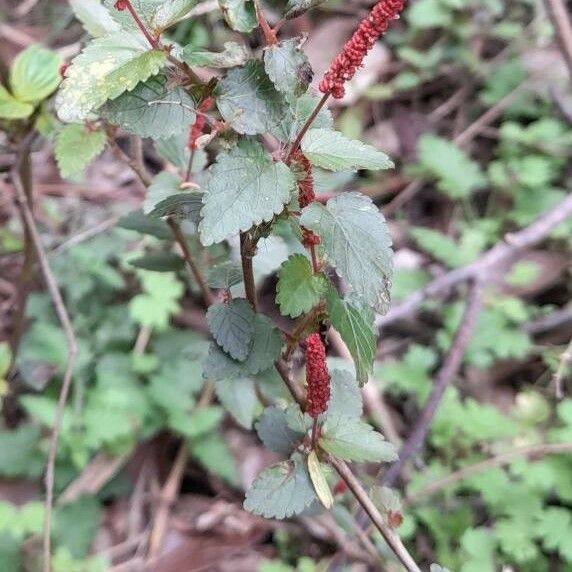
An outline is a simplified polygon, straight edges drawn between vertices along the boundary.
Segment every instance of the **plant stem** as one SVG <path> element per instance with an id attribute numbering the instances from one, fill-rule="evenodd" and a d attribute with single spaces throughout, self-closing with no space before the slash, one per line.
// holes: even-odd
<path id="1" fill-rule="evenodd" d="M 252 260 L 256 246 L 249 233 L 240 233 L 240 242 L 241 258 L 246 297 L 255 312 L 258 312 L 258 302 L 253 270 L 253 264 Z"/>
<path id="2" fill-rule="evenodd" d="M 185 177 L 185 181 L 188 182 L 191 180 L 193 164 L 196 152 L 196 148 L 194 146 L 190 151 L 190 155 L 187 167 L 187 169 Z"/>
<path id="3" fill-rule="evenodd" d="M 153 35 L 149 32 L 132 5 L 130 0 L 124 0 L 126 6 L 136 24 L 147 40 L 150 44 L 153 49 L 161 50 L 162 46 L 157 38 L 153 37 Z"/>
<path id="4" fill-rule="evenodd" d="M 271 46 L 277 44 L 276 30 L 272 29 L 268 23 L 264 14 L 259 4 L 259 0 L 254 0 L 254 2 L 257 20 L 263 32 L 265 40 L 267 46 Z"/>
<path id="5" fill-rule="evenodd" d="M 422 572 L 419 568 L 397 534 L 385 523 L 381 514 L 370 498 L 365 490 L 359 481 L 345 462 L 330 456 L 329 461 L 330 465 L 334 468 L 340 477 L 346 484 L 362 508 L 367 514 L 376 528 L 381 534 L 390 548 L 408 572 Z"/>
<path id="6" fill-rule="evenodd" d="M 179 245 L 182 251 L 189 268 L 201 291 L 205 304 L 210 305 L 214 303 L 216 299 L 214 295 L 208 287 L 200 269 L 196 263 L 189 248 L 185 237 L 183 234 L 179 225 L 173 218 L 169 217 L 167 222 L 171 229 L 174 237 L 176 241 Z"/>
<path id="7" fill-rule="evenodd" d="M 291 161 L 293 154 L 297 151 L 300 146 L 302 140 L 305 135 L 315 120 L 319 113 L 326 103 L 330 95 L 329 93 L 325 93 L 317 105 L 312 113 L 308 118 L 303 126 L 292 144 L 286 157 L 285 162 L 287 164 Z"/>

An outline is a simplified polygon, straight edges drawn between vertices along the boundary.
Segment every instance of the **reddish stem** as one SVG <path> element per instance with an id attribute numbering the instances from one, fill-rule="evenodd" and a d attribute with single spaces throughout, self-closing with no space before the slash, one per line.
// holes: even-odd
<path id="1" fill-rule="evenodd" d="M 137 13 L 133 7 L 130 0 L 123 0 L 123 4 L 127 9 L 140 30 L 150 44 L 153 49 L 162 49 L 160 42 L 149 32 Z"/>
<path id="2" fill-rule="evenodd" d="M 276 31 L 271 28 L 262 11 L 257 0 L 254 1 L 257 20 L 263 32 L 266 44 L 269 46 L 275 45 L 277 42 Z"/>

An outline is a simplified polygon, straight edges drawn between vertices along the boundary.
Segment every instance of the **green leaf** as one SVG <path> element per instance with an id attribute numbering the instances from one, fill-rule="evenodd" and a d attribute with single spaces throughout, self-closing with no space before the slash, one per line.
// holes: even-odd
<path id="1" fill-rule="evenodd" d="M 9 80 L 13 95 L 20 101 L 28 103 L 37 103 L 48 97 L 58 86 L 60 82 L 59 68 L 62 60 L 56 53 L 33 44 L 18 54 L 11 67 Z"/>
<path id="2" fill-rule="evenodd" d="M 301 513 L 316 500 L 316 495 L 305 463 L 301 456 L 297 454 L 288 461 L 281 462 L 266 469 L 260 474 L 247 491 L 244 507 L 248 512 L 268 518 L 285 519 Z"/>
<path id="3" fill-rule="evenodd" d="M 193 439 L 190 444 L 191 454 L 208 470 L 222 478 L 230 484 L 234 486 L 238 485 L 238 473 L 233 456 L 226 443 L 219 435 L 215 433 L 197 439 Z"/>
<path id="4" fill-rule="evenodd" d="M 0 118 L 12 120 L 20 119 L 24 119 L 33 114 L 34 106 L 28 103 L 22 102 L 15 98 L 7 91 L 5 87 L 0 84 Z"/>
<path id="5" fill-rule="evenodd" d="M 215 92 L 217 106 L 224 120 L 231 124 L 232 128 L 240 134 L 252 135 L 265 133 L 278 125 L 284 113 L 284 102 L 282 97 L 266 74 L 263 63 L 257 60 L 250 60 L 244 66 L 230 70 L 224 78 L 217 85 Z"/>
<path id="6" fill-rule="evenodd" d="M 330 399 L 328 403 L 326 416 L 331 417 L 336 417 L 341 416 L 359 419 L 362 414 L 363 407 L 361 393 L 355 379 L 348 371 L 335 369 L 330 371 L 331 380 L 330 385 Z"/>
<path id="7" fill-rule="evenodd" d="M 452 572 L 448 569 L 440 566 L 441 565 L 436 564 L 432 564 L 430 568 L 430 572 Z"/>
<path id="8" fill-rule="evenodd" d="M 140 271 L 139 275 L 142 282 L 143 292 L 132 299 L 129 304 L 129 311 L 132 318 L 142 326 L 164 331 L 168 326 L 171 316 L 179 311 L 178 301 L 184 290 L 182 285 L 172 274 Z"/>
<path id="9" fill-rule="evenodd" d="M 215 383 L 215 390 L 217 397 L 222 404 L 240 425 L 247 429 L 251 429 L 259 404 L 255 389 L 254 381 L 250 378 L 235 378 L 227 380 L 221 380 Z"/>
<path id="10" fill-rule="evenodd" d="M 281 162 L 274 163 L 266 153 L 260 144 L 247 139 L 227 153 L 221 153 L 211 172 L 206 184 L 200 229 L 201 239 L 205 246 L 222 241 L 228 237 L 250 229 L 253 225 L 272 220 L 275 214 L 280 213 L 289 201 L 295 186 L 294 176 L 285 164 Z"/>
<path id="11" fill-rule="evenodd" d="M 189 438 L 193 439 L 207 434 L 218 428 L 224 417 L 224 411 L 221 407 L 215 406 L 196 408 L 191 414 L 178 411 L 172 412 L 169 418 L 169 424 L 172 429 Z"/>
<path id="12" fill-rule="evenodd" d="M 186 18 L 191 10 L 196 5 L 198 0 L 164 0 L 160 2 L 159 1 L 157 10 L 154 16 L 152 28 L 156 33 L 161 32 Z"/>
<path id="13" fill-rule="evenodd" d="M 207 279 L 207 283 L 211 288 L 218 289 L 228 289 L 235 285 L 240 284 L 243 280 L 243 275 L 241 265 L 232 261 L 228 261 L 212 267 L 208 270 Z"/>
<path id="14" fill-rule="evenodd" d="M 249 58 L 249 54 L 244 46 L 235 42 L 225 42 L 223 52 L 215 52 L 205 51 L 198 49 L 192 43 L 185 46 L 183 53 L 183 59 L 190 67 L 229 68 L 243 65 Z"/>
<path id="15" fill-rule="evenodd" d="M 133 90 L 125 92 L 118 97 L 108 102 L 101 108 L 100 112 L 109 122 L 120 126 L 129 132 L 142 137 L 149 137 L 155 139 L 164 139 L 187 131 L 195 120 L 195 104 L 191 96 L 181 87 L 168 88 L 166 76 L 159 75 L 137 84 Z"/>
<path id="16" fill-rule="evenodd" d="M 572 516 L 569 510 L 564 508 L 552 507 L 543 511 L 535 528 L 538 536 L 542 539 L 542 543 L 545 549 L 551 551 L 557 551 L 564 561 L 572 561 L 572 547 L 570 543 L 570 538 L 572 538 Z"/>
<path id="17" fill-rule="evenodd" d="M 146 215 L 140 210 L 136 210 L 120 218 L 117 224 L 118 227 L 150 235 L 162 240 L 168 239 L 172 238 L 172 233 L 169 227 L 165 222 Z"/>
<path id="18" fill-rule="evenodd" d="M 218 345 L 233 358 L 240 361 L 245 361 L 251 350 L 254 331 L 254 321 L 255 315 L 248 301 L 244 299 L 233 299 L 227 304 L 216 304 L 209 307 L 206 317 L 209 329 Z"/>
<path id="19" fill-rule="evenodd" d="M 176 254 L 167 252 L 160 252 L 156 253 L 151 253 L 129 260 L 130 265 L 136 268 L 156 272 L 173 272 L 183 269 L 185 265 L 185 260 Z"/>
<path id="20" fill-rule="evenodd" d="M 360 169 L 368 169 L 373 170 L 394 168 L 394 165 L 387 155 L 360 141 L 349 139 L 339 132 L 321 128 L 323 129 L 311 129 L 303 138 L 301 148 L 303 152 L 313 165 L 334 171 L 354 171 Z"/>
<path id="21" fill-rule="evenodd" d="M 334 287 L 329 287 L 326 297 L 326 303 L 332 325 L 339 333 L 351 354 L 355 364 L 357 380 L 360 386 L 368 382 L 368 375 L 372 373 L 376 349 L 376 340 L 377 336 L 374 324 L 374 314 L 369 308 L 361 307 L 346 300 L 342 300 Z"/>
<path id="22" fill-rule="evenodd" d="M 0 474 L 4 477 L 31 477 L 35 478 L 39 476 L 43 469 L 44 459 L 40 449 L 40 428 L 30 425 L 23 425 L 12 431 L 0 431 Z"/>
<path id="23" fill-rule="evenodd" d="M 354 461 L 388 462 L 395 461 L 398 457 L 394 446 L 385 440 L 381 434 L 374 431 L 373 427 L 353 417 L 342 416 L 328 417 L 324 426 L 319 442 L 320 447 L 333 455 L 345 460 Z"/>
<path id="24" fill-rule="evenodd" d="M 326 465 L 322 465 L 319 460 L 315 450 L 312 450 L 307 457 L 308 471 L 316 494 L 323 506 L 327 509 L 331 509 L 334 503 L 334 499 L 325 475 L 325 469 Z"/>
<path id="25" fill-rule="evenodd" d="M 277 90 L 289 96 L 298 97 L 306 92 L 313 76 L 312 69 L 307 57 L 300 48 L 301 38 L 292 38 L 268 47 L 264 50 L 263 57 L 265 69 L 268 76 L 275 86 Z"/>
<path id="26" fill-rule="evenodd" d="M 54 535 L 58 545 L 62 545 L 67 547 L 74 558 L 85 558 L 89 551 L 93 539 L 97 531 L 102 514 L 102 512 L 99 502 L 92 496 L 82 496 L 74 502 L 57 507 L 54 516 Z"/>
<path id="27" fill-rule="evenodd" d="M 288 0 L 286 7 L 287 10 L 285 16 L 288 19 L 292 19 L 298 17 L 303 14 L 307 11 L 324 3 L 327 0 Z"/>
<path id="28" fill-rule="evenodd" d="M 320 98 L 309 94 L 305 94 L 299 97 L 291 98 L 283 116 L 277 125 L 271 128 L 271 132 L 283 142 L 289 142 L 294 140 L 320 101 Z M 314 128 L 322 128 L 329 129 L 333 128 L 333 120 L 330 111 L 325 107 L 323 107 L 312 124 Z"/>
<path id="29" fill-rule="evenodd" d="M 304 433 L 297 432 L 288 426 L 286 412 L 278 407 L 267 407 L 262 416 L 255 426 L 258 436 L 265 446 L 272 451 L 280 455 L 289 456 L 304 437 Z"/>
<path id="30" fill-rule="evenodd" d="M 178 221 L 189 221 L 197 225 L 200 223 L 200 214 L 203 204 L 203 193 L 197 192 L 179 192 L 168 197 L 156 204 L 150 214 L 153 217 L 172 217 Z"/>
<path id="31" fill-rule="evenodd" d="M 10 346 L 7 342 L 0 342 L 0 380 L 6 377 L 11 366 L 13 357 L 12 352 Z"/>
<path id="32" fill-rule="evenodd" d="M 309 311 L 320 302 L 328 287 L 328 280 L 322 273 L 314 274 L 310 262 L 304 254 L 294 254 L 280 268 L 276 300 L 280 308 L 282 315 L 297 317 Z"/>
<path id="33" fill-rule="evenodd" d="M 70 124 L 63 127 L 58 133 L 55 146 L 55 155 L 62 178 L 68 178 L 78 174 L 96 157 L 102 152 L 106 145 L 107 137 L 104 131 L 97 131 L 91 130 L 84 125 L 76 124 Z"/>
<path id="34" fill-rule="evenodd" d="M 137 33 L 122 32 L 96 39 L 88 44 L 81 54 L 75 58 L 66 72 L 66 78 L 63 82 L 56 98 L 59 119 L 65 122 L 83 122 L 88 118 L 89 114 L 101 107 L 105 102 L 135 88 L 139 82 L 145 81 L 150 77 L 157 74 L 166 62 L 167 54 L 161 50 L 150 50 L 147 41 L 142 35 Z"/>
<path id="35" fill-rule="evenodd" d="M 486 184 L 486 179 L 478 163 L 472 160 L 460 149 L 454 144 L 440 137 L 429 135 L 423 135 L 418 142 L 418 151 L 419 161 L 424 171 L 437 179 L 437 188 L 454 199 L 468 197 L 472 192 L 481 188 Z"/>
<path id="36" fill-rule="evenodd" d="M 219 6 L 228 25 L 234 30 L 239 32 L 248 33 L 258 26 L 255 11 L 254 4 L 252 0 L 219 0 Z"/>
<path id="37" fill-rule="evenodd" d="M 389 291 L 392 273 L 392 258 L 391 239 L 384 219 L 370 199 L 357 193 L 345 193 L 329 200 L 326 206 L 314 202 L 303 210 L 299 223 L 320 236 L 321 242 L 330 262 L 335 266 L 338 274 L 347 281 L 352 290 L 365 304 L 370 305 L 380 313 L 387 311 L 390 299 Z"/>
<path id="38" fill-rule="evenodd" d="M 120 26 L 112 17 L 108 9 L 103 6 L 100 0 L 70 0 L 70 4 L 76 18 L 81 21 L 85 29 L 91 36 L 96 37 L 104 36 L 120 31 Z"/>
<path id="39" fill-rule="evenodd" d="M 150 215 L 154 210 L 157 204 L 173 195 L 177 196 L 181 189 L 182 178 L 173 172 L 163 171 L 156 175 L 147 189 L 145 200 L 143 206 L 143 211 L 146 215 Z M 153 216 L 167 216 L 162 214 L 158 215 L 154 214 Z"/>

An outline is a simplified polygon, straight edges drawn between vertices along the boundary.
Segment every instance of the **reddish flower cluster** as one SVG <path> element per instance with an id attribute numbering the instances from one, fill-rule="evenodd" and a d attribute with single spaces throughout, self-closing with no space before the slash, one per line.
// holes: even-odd
<path id="1" fill-rule="evenodd" d="M 306 408 L 306 412 L 315 419 L 322 413 L 326 411 L 328 402 L 330 398 L 330 377 L 326 363 L 326 352 L 320 334 L 314 333 L 309 336 L 306 340 L 306 351 L 305 353 L 306 361 L 307 401 Z"/>
<path id="2" fill-rule="evenodd" d="M 62 79 L 63 79 L 66 77 L 66 73 L 71 64 L 69 63 L 64 63 L 60 65 L 59 70 L 59 74 Z"/>
<path id="3" fill-rule="evenodd" d="M 298 164 L 304 175 L 304 177 L 298 181 L 299 201 L 300 208 L 303 208 L 307 206 L 315 200 L 314 183 L 312 168 L 311 162 L 307 158 L 299 149 L 292 156 L 292 161 Z"/>
<path id="4" fill-rule="evenodd" d="M 352 37 L 345 45 L 342 51 L 333 62 L 320 84 L 319 88 L 322 93 L 330 93 L 334 98 L 341 99 L 345 93 L 344 83 L 351 79 L 361 66 L 366 55 L 374 45 L 377 40 L 388 28 L 392 20 L 399 18 L 399 12 L 404 8 L 405 0 L 380 0 L 365 19 L 361 23 Z"/>
<path id="5" fill-rule="evenodd" d="M 302 243 L 304 247 L 309 248 L 313 246 L 318 246 L 321 242 L 320 237 L 310 230 L 302 227 Z"/>
<path id="6" fill-rule="evenodd" d="M 208 97 L 202 101 L 198 108 L 198 113 L 196 117 L 195 122 L 190 130 L 187 146 L 192 150 L 197 150 L 197 142 L 199 138 L 203 133 L 206 121 L 204 113 L 210 110 L 214 102 L 211 97 Z"/>
<path id="7" fill-rule="evenodd" d="M 117 1 L 114 5 L 115 9 L 116 9 L 119 11 L 123 11 L 128 8 L 128 1 L 126 0 L 117 0 Z"/>

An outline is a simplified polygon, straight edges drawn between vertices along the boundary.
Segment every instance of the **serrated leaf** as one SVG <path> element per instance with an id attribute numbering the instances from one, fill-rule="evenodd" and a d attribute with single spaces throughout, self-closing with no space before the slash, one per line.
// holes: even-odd
<path id="1" fill-rule="evenodd" d="M 7 91 L 5 87 L 0 84 L 0 118 L 12 120 L 24 119 L 33 114 L 34 106 L 29 103 L 22 102 L 15 98 Z"/>
<path id="2" fill-rule="evenodd" d="M 211 52 L 198 49 L 192 44 L 185 46 L 183 53 L 183 59 L 189 66 L 198 67 L 219 68 L 219 69 L 235 67 L 242 65 L 249 59 L 249 53 L 244 46 L 235 42 L 225 42 L 223 52 Z"/>
<path id="3" fill-rule="evenodd" d="M 247 429 L 251 429 L 259 404 L 255 389 L 254 381 L 250 378 L 233 378 L 235 379 L 221 380 L 215 383 L 215 391 L 218 399 L 222 404 L 240 425 Z"/>
<path id="4" fill-rule="evenodd" d="M 326 206 L 314 202 L 303 210 L 299 223 L 320 236 L 322 245 L 330 263 L 335 266 L 338 274 L 348 283 L 352 290 L 365 304 L 370 305 L 380 313 L 386 312 L 390 301 L 390 287 L 393 268 L 392 261 L 393 252 L 391 248 L 392 242 L 384 219 L 370 199 L 357 193 L 345 193 L 329 200 Z"/>
<path id="5" fill-rule="evenodd" d="M 177 174 L 166 171 L 162 171 L 155 177 L 147 189 L 145 200 L 143 204 L 143 211 L 145 215 L 150 215 L 155 209 L 157 204 L 173 195 L 177 196 L 181 189 L 182 179 Z M 154 214 L 151 216 L 167 216 Z"/>
<path id="6" fill-rule="evenodd" d="M 74 501 L 57 507 L 54 516 L 54 534 L 55 538 L 59 544 L 67 547 L 72 555 L 76 558 L 86 558 L 94 536 L 98 528 L 102 512 L 99 502 L 95 497 L 85 495 Z"/>
<path id="7" fill-rule="evenodd" d="M 198 439 L 193 439 L 190 444 L 191 452 L 194 457 L 205 467 L 210 471 L 219 476 L 232 485 L 237 487 L 238 481 L 238 473 L 232 453 L 229 449 L 224 439 L 219 435 L 215 433 L 204 436 Z"/>
<path id="8" fill-rule="evenodd" d="M 288 167 L 282 162 L 274 163 L 266 153 L 260 144 L 251 140 L 245 140 L 229 152 L 220 154 L 216 164 L 211 168 L 210 175 L 205 186 L 204 205 L 201 214 L 203 218 L 199 227 L 202 243 L 206 246 L 219 242 L 264 221 L 271 221 L 275 214 L 280 213 L 288 202 L 295 187 L 295 179 Z"/>
<path id="9" fill-rule="evenodd" d="M 184 19 L 196 3 L 196 0 L 130 0 L 135 11 L 145 26 L 153 35 L 158 36 L 166 29 L 182 19 Z M 125 30 L 138 30 L 137 25 L 128 10 L 119 11 L 114 7 L 116 0 L 105 0 L 104 4 L 110 12 L 113 19 Z"/>
<path id="10" fill-rule="evenodd" d="M 0 474 L 4 477 L 19 477 L 26 476 L 36 478 L 41 474 L 44 461 L 44 456 L 40 449 L 41 439 L 40 430 L 38 426 L 26 425 L 22 425 L 16 429 L 11 431 L 0 431 Z"/>
<path id="11" fill-rule="evenodd" d="M 254 321 L 255 315 L 249 303 L 244 299 L 233 299 L 227 304 L 216 304 L 209 307 L 206 317 L 209 329 L 215 340 L 221 348 L 233 358 L 240 361 L 245 361 L 251 351 L 254 331 Z"/>
<path id="12" fill-rule="evenodd" d="M 324 473 L 323 468 L 314 449 L 309 454 L 307 460 L 308 470 L 316 495 L 324 507 L 329 510 L 334 505 L 334 499 Z"/>
<path id="13" fill-rule="evenodd" d="M 310 9 L 318 6 L 327 0 L 288 0 L 286 7 L 287 10 L 285 16 L 288 19 L 292 19 L 297 17 L 303 14 Z"/>
<path id="14" fill-rule="evenodd" d="M 319 443 L 320 447 L 334 456 L 350 461 L 361 461 L 386 462 L 395 461 L 398 457 L 394 446 L 385 440 L 381 434 L 374 431 L 373 427 L 355 418 L 344 416 L 333 416 L 328 418 L 323 428 Z"/>
<path id="15" fill-rule="evenodd" d="M 288 405 L 285 411 L 286 420 L 288 427 L 294 431 L 305 434 L 313 427 L 313 418 L 303 411 L 298 403 Z"/>
<path id="16" fill-rule="evenodd" d="M 162 31 L 168 28 L 186 18 L 189 13 L 196 4 L 198 0 L 163 0 L 157 4 L 159 4 L 158 8 L 153 19 L 153 29 L 156 33 Z"/>
<path id="17" fill-rule="evenodd" d="M 357 384 L 351 373 L 347 371 L 334 369 L 330 371 L 331 380 L 330 383 L 330 399 L 328 403 L 326 415 L 331 417 L 342 416 L 360 419 L 363 411 L 363 407 L 361 393 Z"/>
<path id="18" fill-rule="evenodd" d="M 60 82 L 59 68 L 62 60 L 56 53 L 36 45 L 31 45 L 17 55 L 10 69 L 10 84 L 13 95 L 20 101 L 28 103 L 36 103 L 44 99 L 54 92 Z"/>
<path id="19" fill-rule="evenodd" d="M 207 283 L 211 288 L 218 289 L 228 289 L 235 285 L 240 284 L 243 280 L 243 275 L 241 265 L 232 261 L 228 261 L 212 267 L 208 270 L 207 279 Z"/>
<path id="20" fill-rule="evenodd" d="M 87 45 L 79 56 L 75 58 L 66 72 L 66 76 L 57 95 L 56 102 L 59 118 L 65 122 L 82 122 L 87 119 L 88 115 L 99 108 L 107 101 L 135 88 L 139 82 L 145 81 L 150 77 L 157 74 L 166 62 L 167 54 L 161 50 L 150 50 L 142 34 L 122 32 L 96 39 Z"/>
<path id="21" fill-rule="evenodd" d="M 271 368 L 279 357 L 282 345 L 282 340 L 279 332 L 268 318 L 260 314 L 256 314 L 254 322 L 254 332 L 251 351 L 244 362 L 235 360 L 221 350 L 215 342 L 210 346 L 209 353 L 203 365 L 204 376 L 216 380 L 220 380 L 244 376 L 255 375 Z"/>
<path id="22" fill-rule="evenodd" d="M 200 219 L 200 214 L 203 204 L 203 193 L 197 192 L 190 192 L 188 193 L 179 193 L 168 197 L 156 204 L 154 209 L 149 214 L 149 216 L 156 217 L 172 217 L 178 221 L 189 221 L 198 226 Z"/>
<path id="23" fill-rule="evenodd" d="M 172 237 L 172 233 L 169 227 L 165 222 L 146 215 L 140 210 L 136 210 L 120 218 L 117 224 L 118 227 L 138 232 L 144 234 L 150 235 L 162 240 L 168 239 Z"/>
<path id="24" fill-rule="evenodd" d="M 67 178 L 78 174 L 97 156 L 102 152 L 106 145 L 107 137 L 104 131 L 96 131 L 89 129 L 84 125 L 74 124 L 70 124 L 63 127 L 57 135 L 55 147 L 55 155 L 62 178 Z"/>
<path id="25" fill-rule="evenodd" d="M 288 425 L 285 411 L 276 407 L 267 407 L 262 416 L 255 426 L 258 435 L 260 439 L 267 448 L 276 453 L 285 456 L 289 456 L 293 451 L 296 446 L 303 438 L 305 434 L 293 430 Z"/>
<path id="26" fill-rule="evenodd" d="M 165 139 L 186 131 L 194 122 L 196 117 L 194 112 L 195 104 L 191 96 L 181 87 L 167 88 L 167 77 L 160 75 L 140 83 L 133 89 L 106 103 L 100 110 L 101 115 L 111 123 L 118 125 L 127 131 L 141 137 L 149 137 L 155 139 Z"/>
<path id="27" fill-rule="evenodd" d="M 254 4 L 252 0 L 219 0 L 219 6 L 228 25 L 234 30 L 239 32 L 248 33 L 258 26 L 255 11 Z"/>
<path id="28" fill-rule="evenodd" d="M 313 72 L 311 66 L 307 57 L 300 48 L 301 38 L 292 38 L 268 47 L 264 50 L 263 57 L 265 69 L 268 76 L 275 86 L 277 90 L 288 96 L 297 97 L 305 93 L 313 77 Z"/>
<path id="29" fill-rule="evenodd" d="M 276 89 L 266 73 L 262 62 L 257 60 L 250 60 L 244 66 L 230 70 L 224 78 L 217 85 L 215 92 L 217 106 L 224 120 L 231 124 L 232 128 L 240 134 L 252 135 L 265 133 L 278 125 L 285 112 L 283 97 Z"/>
<path id="30" fill-rule="evenodd" d="M 360 385 L 364 385 L 373 369 L 373 365 L 376 349 L 376 331 L 374 325 L 374 313 L 368 308 L 360 307 L 346 300 L 342 300 L 334 288 L 330 287 L 326 295 L 326 303 L 332 326 L 339 333 L 351 354 L 355 364 L 357 380 Z"/>
<path id="31" fill-rule="evenodd" d="M 86 31 L 93 37 L 99 37 L 118 32 L 120 28 L 119 24 L 113 19 L 108 9 L 103 6 L 100 0 L 70 0 L 71 7 L 77 19 L 81 21 Z"/>
<path id="32" fill-rule="evenodd" d="M 129 263 L 133 267 L 145 270 L 157 272 L 171 272 L 183 269 L 185 265 L 184 259 L 173 253 L 164 252 L 162 253 L 148 254 L 128 261 Z"/>
<path id="33" fill-rule="evenodd" d="M 286 109 L 284 115 L 276 126 L 271 128 L 271 132 L 283 142 L 289 142 L 294 140 L 320 101 L 320 98 L 309 94 L 305 94 L 299 97 L 288 99 L 289 104 Z M 323 107 L 312 124 L 314 128 L 320 128 L 331 129 L 333 126 L 333 119 L 330 111 L 325 107 Z"/>
<path id="34" fill-rule="evenodd" d="M 301 254 L 294 254 L 280 268 L 276 299 L 282 315 L 297 317 L 309 311 L 320 302 L 321 297 L 325 294 L 328 286 L 328 279 L 321 273 L 315 274 L 307 257 Z"/>
<path id="35" fill-rule="evenodd" d="M 288 518 L 301 513 L 317 498 L 305 464 L 300 455 L 294 455 L 291 460 L 282 462 L 266 469 L 260 474 L 247 491 L 244 506 L 247 511 L 264 517 L 281 519 Z"/>
<path id="36" fill-rule="evenodd" d="M 301 148 L 306 157 L 315 165 L 333 171 L 354 171 L 360 169 L 376 170 L 393 168 L 395 166 L 386 154 L 360 141 L 349 139 L 339 132 L 327 129 L 311 129 L 304 137 L 301 144 Z"/>

